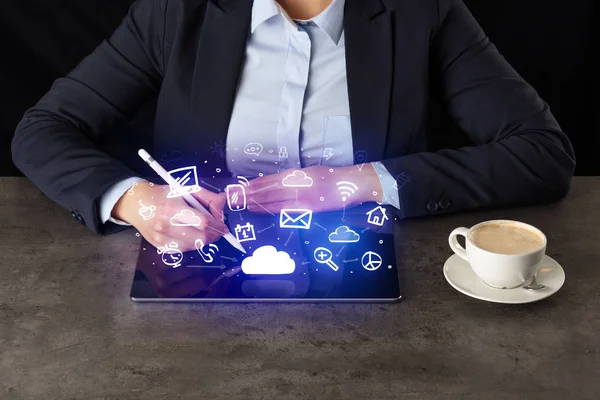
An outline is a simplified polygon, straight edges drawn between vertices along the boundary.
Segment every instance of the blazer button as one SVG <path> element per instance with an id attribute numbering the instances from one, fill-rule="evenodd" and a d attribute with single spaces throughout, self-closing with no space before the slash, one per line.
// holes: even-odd
<path id="1" fill-rule="evenodd" d="M 451 203 L 449 199 L 442 199 L 439 203 L 439 207 L 442 209 L 446 209 L 450 207 L 451 205 Z"/>
<path id="2" fill-rule="evenodd" d="M 438 203 L 435 201 L 430 201 L 427 205 L 427 209 L 432 212 L 434 212 L 438 210 Z"/>

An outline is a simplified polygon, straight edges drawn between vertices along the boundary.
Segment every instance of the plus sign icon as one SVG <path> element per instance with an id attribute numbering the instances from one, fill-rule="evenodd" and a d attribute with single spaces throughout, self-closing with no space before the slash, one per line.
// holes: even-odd
<path id="1" fill-rule="evenodd" d="M 335 264 L 332 260 L 333 256 L 332 252 L 328 249 L 323 247 L 319 247 L 315 249 L 314 254 L 315 260 L 317 263 L 324 264 L 330 267 L 334 271 L 339 271 L 339 266 Z"/>

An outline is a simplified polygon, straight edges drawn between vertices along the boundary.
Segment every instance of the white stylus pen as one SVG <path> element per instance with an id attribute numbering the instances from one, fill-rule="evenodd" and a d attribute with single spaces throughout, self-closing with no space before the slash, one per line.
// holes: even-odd
<path id="1" fill-rule="evenodd" d="M 140 149 L 137 154 L 173 189 L 183 193 L 183 187 L 144 149 Z M 212 217 L 212 214 L 199 202 L 190 194 L 186 193 L 182 197 L 194 208 Z M 245 249 L 231 233 L 228 233 L 222 236 L 234 247 L 244 253 L 246 253 Z"/>

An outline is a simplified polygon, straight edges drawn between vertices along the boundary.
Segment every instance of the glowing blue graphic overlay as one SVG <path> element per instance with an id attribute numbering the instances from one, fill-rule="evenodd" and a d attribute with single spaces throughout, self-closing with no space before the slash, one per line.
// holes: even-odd
<path id="1" fill-rule="evenodd" d="M 303 209 L 281 209 L 280 214 L 280 228 L 301 229 L 310 229 L 313 214 L 311 210 Z"/>
<path id="2" fill-rule="evenodd" d="M 225 153 L 225 146 L 223 145 L 223 141 L 216 142 L 216 140 L 211 146 L 211 151 L 219 156 L 219 157 L 224 158 L 225 158 L 226 154 Z"/>
<path id="3" fill-rule="evenodd" d="M 181 186 L 181 190 L 172 186 L 171 189 L 167 196 L 169 198 L 173 198 L 181 196 L 192 193 L 198 192 L 202 190 L 198 183 L 198 179 L 196 166 L 192 166 L 188 167 L 185 167 L 172 170 L 168 172 L 175 181 Z"/>
<path id="4" fill-rule="evenodd" d="M 358 190 L 358 186 L 351 182 L 347 181 L 341 181 L 337 183 L 338 190 L 342 196 L 342 201 L 346 202 L 349 197 L 350 197 Z"/>
<path id="5" fill-rule="evenodd" d="M 397 190 L 402 188 L 403 186 L 411 181 L 409 176 L 407 176 L 405 172 L 401 173 L 395 177 L 395 181 L 393 185 L 393 188 Z"/>
<path id="6" fill-rule="evenodd" d="M 380 255 L 376 253 L 371 251 L 366 251 L 363 255 L 361 259 L 361 263 L 363 267 L 367 270 L 372 271 L 377 270 L 382 264 L 382 259 Z"/>
<path id="7" fill-rule="evenodd" d="M 172 149 L 167 149 L 158 161 L 163 164 L 168 164 L 179 160 L 182 159 L 182 154 L 180 151 Z"/>
<path id="8" fill-rule="evenodd" d="M 325 148 L 323 154 L 323 158 L 327 159 L 325 160 L 328 161 L 333 155 L 333 148 Z"/>
<path id="9" fill-rule="evenodd" d="M 232 211 L 242 211 L 246 209 L 247 205 L 247 201 L 245 189 L 246 185 L 242 184 L 231 184 L 226 187 L 227 204 L 228 208 Z"/>
<path id="10" fill-rule="evenodd" d="M 386 220 L 390 219 L 389 218 L 386 213 L 386 209 L 380 206 L 378 206 L 366 213 L 368 217 L 367 222 L 371 224 L 379 226 L 383 226 Z"/>
<path id="11" fill-rule="evenodd" d="M 360 235 L 356 232 L 347 226 L 340 226 L 333 232 L 329 234 L 329 241 L 333 243 L 354 243 L 360 241 Z"/>
<path id="12" fill-rule="evenodd" d="M 182 211 L 173 216 L 170 220 L 170 224 L 173 226 L 201 226 L 201 217 L 197 216 L 190 210 L 182 210 Z"/>
<path id="13" fill-rule="evenodd" d="M 314 254 L 315 261 L 319 263 L 328 265 L 333 271 L 339 271 L 339 266 L 332 261 L 333 253 L 328 249 L 323 247 L 319 247 L 315 249 Z"/>
<path id="14" fill-rule="evenodd" d="M 259 156 L 263 149 L 263 148 L 262 144 L 258 143 L 248 143 L 244 148 L 244 153 L 248 155 L 254 155 Z"/>
<path id="15" fill-rule="evenodd" d="M 176 268 L 180 266 L 183 259 L 183 254 L 178 248 L 178 244 L 173 241 L 165 246 L 159 246 L 157 249 L 157 253 L 162 256 L 162 260 L 164 264 L 173 268 Z"/>
<path id="16" fill-rule="evenodd" d="M 237 224 L 234 230 L 237 240 L 240 242 L 256 240 L 254 226 L 248 222 L 244 225 Z"/>
<path id="17" fill-rule="evenodd" d="M 368 160 L 368 155 L 367 151 L 363 150 L 359 150 L 354 153 L 354 158 L 355 164 L 363 164 L 367 162 Z"/>
<path id="18" fill-rule="evenodd" d="M 214 260 L 214 256 L 219 250 L 218 246 L 212 243 L 207 246 L 206 247 L 201 239 L 197 239 L 194 244 L 195 244 L 196 249 L 202 258 L 204 262 L 208 263 L 212 263 Z"/>
<path id="19" fill-rule="evenodd" d="M 313 179 L 307 175 L 304 171 L 298 170 L 293 171 L 293 172 L 282 179 L 282 185 L 288 187 L 311 187 L 313 184 Z"/>
<path id="20" fill-rule="evenodd" d="M 288 156 L 287 150 L 285 146 L 281 146 L 279 149 L 278 157 L 281 158 L 285 159 L 289 157 Z"/>
<path id="21" fill-rule="evenodd" d="M 267 245 L 260 247 L 254 251 L 252 256 L 246 258 L 242 261 L 241 268 L 244 273 L 250 275 L 254 275 L 258 274 L 265 275 L 279 275 L 290 274 L 295 271 L 295 263 L 285 251 L 277 251 L 274 246 Z"/>

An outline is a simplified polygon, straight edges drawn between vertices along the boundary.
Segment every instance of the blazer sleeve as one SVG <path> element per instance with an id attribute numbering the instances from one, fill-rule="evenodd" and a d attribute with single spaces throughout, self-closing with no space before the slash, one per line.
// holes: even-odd
<path id="1" fill-rule="evenodd" d="M 575 155 L 570 142 L 551 113 L 548 106 L 509 64 L 490 41 L 465 5 L 462 0 L 439 0 L 439 23 L 430 45 L 432 86 L 450 115 L 473 142 L 473 146 L 432 152 L 417 153 L 384 160 L 383 164 L 393 175 L 403 177 L 398 183 L 400 203 L 400 218 L 405 218 L 486 208 L 534 205 L 559 200 L 568 194 L 575 166 Z"/>
<path id="2" fill-rule="evenodd" d="M 124 228 L 113 224 L 100 224 L 98 200 L 107 189 L 117 182 L 137 174 L 120 162 L 99 149 L 97 142 L 102 135 L 133 118 L 138 110 L 160 88 L 163 68 L 163 46 L 165 6 L 167 0 L 137 0 L 130 8 L 128 14 L 110 37 L 104 41 L 73 70 L 67 76 L 57 79 L 38 103 L 26 112 L 17 127 L 12 143 L 12 155 L 15 165 L 41 190 L 50 198 L 71 212 L 72 216 L 98 234 L 107 234 Z"/>

